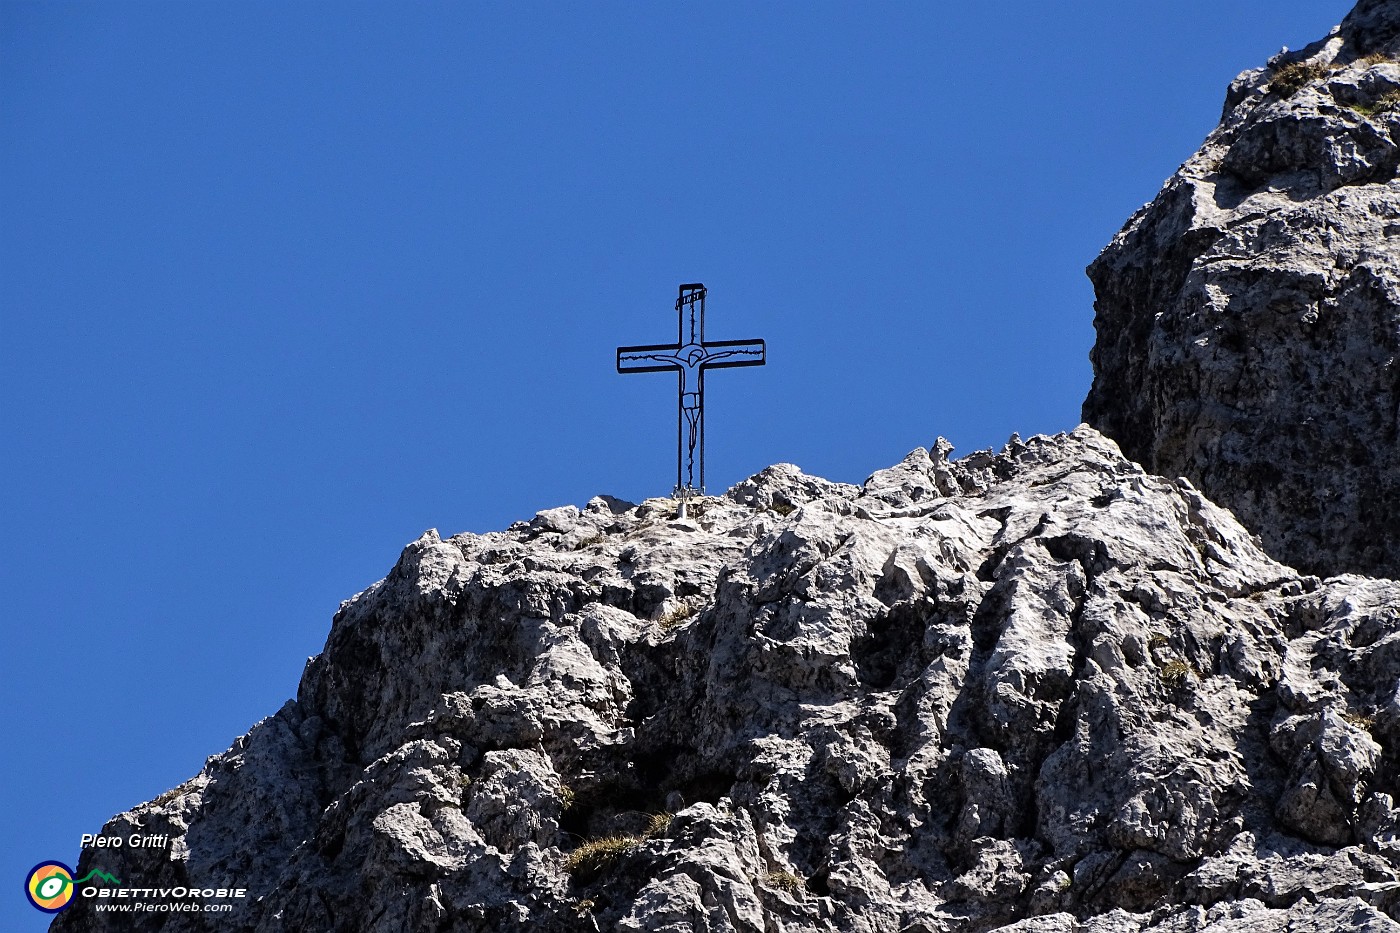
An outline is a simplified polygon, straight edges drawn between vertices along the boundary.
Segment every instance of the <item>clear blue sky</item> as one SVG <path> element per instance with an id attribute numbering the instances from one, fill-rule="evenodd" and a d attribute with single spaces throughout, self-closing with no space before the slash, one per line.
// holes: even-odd
<path id="1" fill-rule="evenodd" d="M 1 652 L 0 929 L 44 928 L 19 891 L 24 871 L 42 859 L 76 860 L 79 834 L 182 781 L 293 694 L 306 657 L 319 651 L 337 603 L 378 579 L 423 529 L 484 531 L 604 492 L 635 500 L 668 492 L 674 476 L 674 377 L 616 375 L 614 346 L 672 340 L 677 283 L 708 284 L 710 339 L 766 337 L 769 366 L 718 372 L 709 382 L 709 488 L 715 492 L 775 461 L 853 483 L 943 433 L 964 453 L 1022 435 L 1073 428 L 1091 377 L 1092 293 L 1082 269 L 1215 124 L 1228 80 L 1279 50 L 1320 38 L 1351 6 L 1344 0 L 1219 0 L 949 3 L 0 3 L 0 480 L 5 642 Z"/>

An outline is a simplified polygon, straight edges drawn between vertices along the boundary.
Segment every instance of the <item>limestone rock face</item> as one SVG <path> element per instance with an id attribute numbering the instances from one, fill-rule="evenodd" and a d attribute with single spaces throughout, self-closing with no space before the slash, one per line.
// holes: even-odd
<path id="1" fill-rule="evenodd" d="M 1096 290 L 1095 380 L 1084 405 L 1084 419 L 1117 441 L 1129 458 L 1164 476 L 1184 475 L 1261 537 L 1270 555 L 1309 572 L 1326 575 L 1348 572 L 1400 577 L 1400 157 L 1400 1 L 1363 0 L 1329 38 L 1238 76 L 1229 89 L 1221 123 L 1148 206 L 1136 213 L 1088 270 Z"/>
<path id="2" fill-rule="evenodd" d="M 1244 528 L 1185 481 L 1151 477 L 1088 426 L 949 461 L 943 440 L 853 487 L 773 466 L 676 520 L 669 499 L 634 505 L 602 497 L 485 535 L 421 536 L 382 581 L 342 605 L 322 653 L 309 662 L 295 698 L 174 791 L 112 819 L 108 833 L 171 833 L 170 849 L 88 850 L 79 864 L 141 887 L 248 887 L 233 913 L 100 913 L 86 897 L 55 920 L 55 931 L 375 931 L 707 931 L 861 933 L 1007 930 L 1070 933 L 1400 930 L 1400 583 L 1351 576 L 1320 582 L 1272 561 Z"/>

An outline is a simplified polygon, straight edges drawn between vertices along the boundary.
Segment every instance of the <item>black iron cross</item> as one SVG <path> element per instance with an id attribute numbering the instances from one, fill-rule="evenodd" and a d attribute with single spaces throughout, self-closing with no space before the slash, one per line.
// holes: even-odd
<path id="1" fill-rule="evenodd" d="M 672 495 L 683 500 L 704 493 L 704 374 L 707 369 L 765 365 L 766 349 L 764 340 L 704 341 L 704 313 L 706 290 L 702 283 L 681 284 L 675 307 L 679 316 L 679 335 L 676 344 L 621 347 L 617 348 L 617 372 L 622 373 L 677 371 L 679 378 L 677 482 Z M 698 484 L 696 473 L 697 458 L 699 463 Z"/>

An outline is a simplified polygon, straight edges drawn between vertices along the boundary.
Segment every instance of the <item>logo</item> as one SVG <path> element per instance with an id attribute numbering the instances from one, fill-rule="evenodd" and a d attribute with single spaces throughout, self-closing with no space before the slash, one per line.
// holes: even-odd
<path id="1" fill-rule="evenodd" d="M 74 894 L 73 870 L 63 863 L 52 861 L 47 861 L 35 866 L 26 877 L 25 890 L 29 901 L 36 909 L 49 913 L 57 913 L 69 906 Z"/>
<path id="2" fill-rule="evenodd" d="M 30 903 L 38 910 L 55 914 L 70 906 L 77 885 L 85 883 L 95 877 L 109 884 L 119 884 L 118 879 L 104 872 L 94 870 L 82 878 L 74 880 L 74 870 L 62 862 L 46 861 L 35 866 L 28 874 L 25 884 L 25 892 Z"/>

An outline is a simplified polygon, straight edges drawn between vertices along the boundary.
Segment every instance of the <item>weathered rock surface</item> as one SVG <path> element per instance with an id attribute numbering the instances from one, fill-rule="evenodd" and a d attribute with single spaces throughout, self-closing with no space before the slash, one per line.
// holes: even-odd
<path id="1" fill-rule="evenodd" d="M 1187 483 L 1150 476 L 1090 427 L 952 461 L 943 441 L 853 488 L 777 465 L 700 505 L 692 521 L 672 521 L 672 503 L 594 499 L 584 508 L 551 509 L 504 532 L 415 540 L 386 578 L 342 606 L 322 654 L 309 661 L 296 698 L 174 791 L 113 819 L 107 832 L 171 832 L 171 850 L 88 850 L 79 864 L 143 886 L 249 887 L 235 913 L 99 914 L 87 898 L 57 918 L 54 930 L 274 931 L 844 931 L 1084 933 L 1400 930 L 1400 583 L 1348 576 L 1321 582 L 1272 561 L 1234 519 Z"/>
<path id="2" fill-rule="evenodd" d="M 1213 500 L 1231 509 L 1275 557 L 1308 572 L 1326 575 L 1351 572 L 1400 578 L 1400 150 L 1400 1 L 1363 0 L 1331 36 L 1298 52 L 1282 53 L 1262 68 L 1241 74 L 1229 88 L 1221 124 L 1148 205 L 1135 215 L 1088 270 L 1096 289 L 1095 377 L 1082 417 L 1118 442 L 1126 455 L 1156 474 L 1188 477 Z"/>

